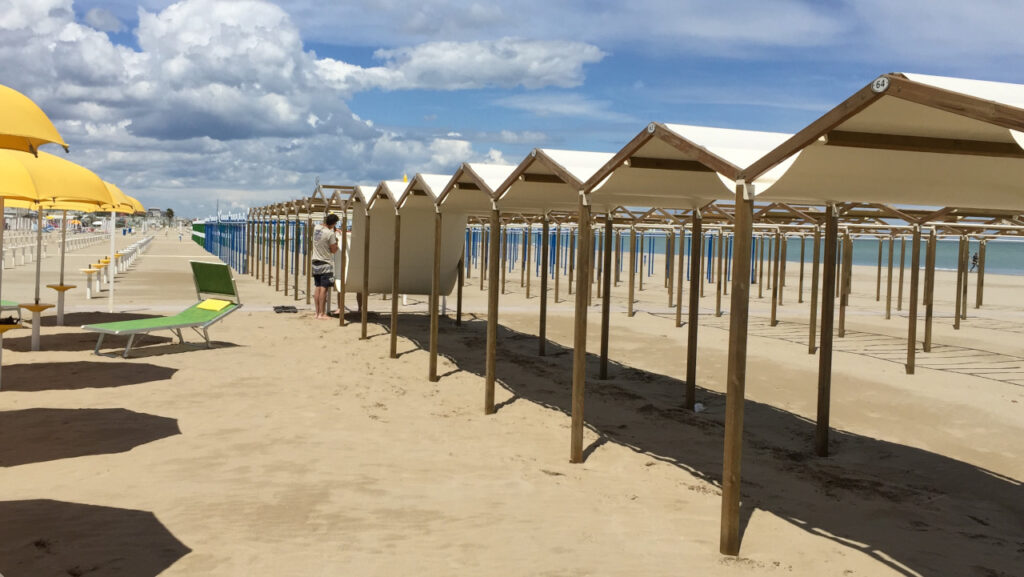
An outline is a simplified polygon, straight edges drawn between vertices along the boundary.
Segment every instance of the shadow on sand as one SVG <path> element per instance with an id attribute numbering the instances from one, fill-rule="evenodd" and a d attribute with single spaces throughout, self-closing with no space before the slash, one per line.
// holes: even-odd
<path id="1" fill-rule="evenodd" d="M 749 399 L 745 404 L 745 438 L 742 487 L 742 509 L 747 520 L 755 508 L 766 511 L 809 532 L 869 556 L 906 576 L 1017 576 L 1024 565 L 1024 490 L 1020 481 L 942 455 L 845 431 L 833 430 L 829 458 L 816 458 L 811 450 L 815 423 L 798 415 Z M 684 381 L 610 362 L 609 380 L 598 380 L 599 356 L 589 354 L 585 417 L 587 426 L 600 437 L 586 452 L 587 457 L 600 458 L 599 445 L 609 441 L 672 464 L 715 486 L 694 483 L 689 490 L 720 494 L 723 446 L 725 395 L 698 387 L 698 399 L 707 409 L 696 414 L 682 408 Z M 500 384 L 516 397 L 568 414 L 571 410 L 571 350 L 549 342 L 547 357 L 537 356 L 538 337 L 500 327 L 497 372 Z M 483 376 L 485 372 L 486 321 L 465 319 L 461 327 L 443 318 L 439 332 L 439 350 L 462 370 Z M 427 349 L 429 323 L 426 315 L 409 314 L 399 320 L 400 335 Z M 375 317 L 386 325 L 389 315 Z M 709 534 L 717 534 L 717 527 L 708 527 Z M 360 330 L 357 321 L 348 330 Z M 564 439 L 568 458 L 569 438 Z"/>
<path id="2" fill-rule="evenodd" d="M 125 312 L 118 312 L 112 313 L 97 311 L 83 312 L 66 313 L 64 316 L 64 326 L 69 328 L 73 327 L 77 328 L 83 325 L 132 320 L 144 319 L 157 317 L 159 315 Z M 56 326 L 56 316 L 51 313 L 41 319 L 41 325 L 51 327 Z"/>
<path id="3" fill-rule="evenodd" d="M 155 577 L 192 551 L 172 535 L 152 512 L 48 500 L 0 501 L 0 572 L 9 576 L 72 576 L 101 575 L 115 577 Z"/>
<path id="4" fill-rule="evenodd" d="M 146 363 L 119 363 L 84 361 L 75 362 L 20 364 L 3 367 L 3 390 L 28 392 L 48 390 L 72 390 L 90 388 L 104 388 L 125 386 L 170 379 L 178 370 Z"/>
<path id="5" fill-rule="evenodd" d="M 128 410 L 123 408 L 87 409 L 34 408 L 0 412 L 0 467 L 10 467 L 67 458 L 125 452 L 143 444 L 180 434 L 177 420 Z"/>

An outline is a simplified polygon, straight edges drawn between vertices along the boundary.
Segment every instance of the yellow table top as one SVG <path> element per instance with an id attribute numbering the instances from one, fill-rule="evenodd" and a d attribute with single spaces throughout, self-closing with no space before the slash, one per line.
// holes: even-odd
<path id="1" fill-rule="evenodd" d="M 19 324 L 0 324 L 0 334 L 4 334 L 8 331 L 17 329 L 26 328 Z"/>
<path id="2" fill-rule="evenodd" d="M 19 304 L 20 307 L 30 311 L 34 313 L 38 313 L 46 310 L 55 306 L 54 304 L 48 304 L 42 303 L 38 304 L 30 303 L 25 304 Z"/>
<path id="3" fill-rule="evenodd" d="M 73 289 L 77 287 L 77 285 L 68 285 L 52 284 L 48 284 L 47 287 L 55 290 L 59 292 L 62 292 Z"/>
<path id="4" fill-rule="evenodd" d="M 97 269 L 89 268 L 87 269 L 80 269 L 80 271 L 87 274 L 87 275 L 92 274 L 99 272 L 100 269 Z"/>

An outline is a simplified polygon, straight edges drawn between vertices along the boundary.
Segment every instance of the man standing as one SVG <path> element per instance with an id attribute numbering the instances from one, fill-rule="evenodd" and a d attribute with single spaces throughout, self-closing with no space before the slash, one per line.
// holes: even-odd
<path id="1" fill-rule="evenodd" d="M 315 319 L 328 319 L 327 308 L 327 295 L 330 287 L 334 284 L 333 267 L 333 256 L 339 249 L 338 239 L 335 228 L 339 218 L 336 214 L 328 214 L 322 224 L 317 226 L 313 232 L 312 255 L 312 267 L 315 289 L 314 298 L 316 309 Z"/>

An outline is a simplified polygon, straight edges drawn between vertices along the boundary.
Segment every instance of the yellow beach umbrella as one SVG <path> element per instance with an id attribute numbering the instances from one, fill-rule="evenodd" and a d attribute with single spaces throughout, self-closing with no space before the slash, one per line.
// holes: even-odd
<path id="1" fill-rule="evenodd" d="M 48 143 L 54 143 L 68 149 L 62 138 L 46 114 L 30 99 L 16 90 L 0 85 L 0 148 L 36 154 L 40 145 Z"/>
<path id="2" fill-rule="evenodd" d="M 133 208 L 135 213 L 140 213 L 145 212 L 145 209 L 141 202 L 135 198 L 131 196 L 127 196 L 127 197 Z"/>

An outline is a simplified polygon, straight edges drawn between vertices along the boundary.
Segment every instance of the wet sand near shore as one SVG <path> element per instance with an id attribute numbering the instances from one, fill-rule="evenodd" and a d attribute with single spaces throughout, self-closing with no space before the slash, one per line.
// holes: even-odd
<path id="1" fill-rule="evenodd" d="M 790 262 L 779 326 L 769 327 L 770 291 L 752 290 L 743 471 L 743 540 L 740 558 L 718 555 L 724 392 L 729 316 L 714 317 L 714 285 L 708 285 L 701 306 L 697 387 L 702 413 L 682 410 L 687 328 L 676 328 L 661 278 L 646 280 L 632 319 L 625 316 L 625 283 L 614 289 L 609 380 L 597 379 L 600 303 L 596 296 L 589 317 L 586 462 L 569 464 L 570 382 L 573 304 L 561 279 L 562 303 L 549 302 L 548 355 L 538 357 L 538 281 L 526 300 L 518 270 L 509 273 L 500 313 L 497 414 L 482 414 L 486 297 L 475 270 L 466 283 L 463 326 L 441 320 L 439 382 L 428 382 L 426 296 L 410 296 L 400 315 L 399 359 L 388 359 L 389 301 L 371 296 L 369 339 L 359 340 L 358 314 L 349 313 L 350 326 L 313 320 L 311 307 L 247 275 L 235 274 L 244 307 L 210 329 L 215 349 L 183 347 L 160 332 L 142 341 L 133 359 L 91 355 L 96 337 L 77 328 L 79 324 L 175 313 L 196 300 L 187 260 L 216 258 L 170 231 L 117 280 L 114 314 L 107 313 L 106 292 L 86 302 L 78 269 L 105 252 L 106 243 L 69 254 L 67 326 L 55 327 L 52 312 L 44 320 L 41 352 L 30 352 L 27 329 L 5 335 L 0 403 L 0 572 L 7 577 L 61 575 L 586 575 L 1011 576 L 1024 564 L 1024 308 L 1019 303 L 1024 277 L 986 276 L 984 308 L 974 309 L 973 274 L 967 319 L 953 331 L 954 273 L 938 271 L 933 352 L 917 354 L 917 375 L 905 375 L 908 271 L 902 309 L 884 320 L 884 302 L 875 301 L 875 267 L 855 267 L 846 337 L 835 341 L 830 458 L 813 456 L 818 357 L 807 353 L 810 266 L 802 304 L 797 302 L 797 266 Z M 4 271 L 3 298 L 30 300 L 34 270 L 22 266 Z M 57 258 L 43 260 L 44 284 L 56 282 Z M 125 340 L 108 339 L 103 352 L 116 353 Z M 274 314 L 274 305 L 296 305 L 299 313 Z"/>

